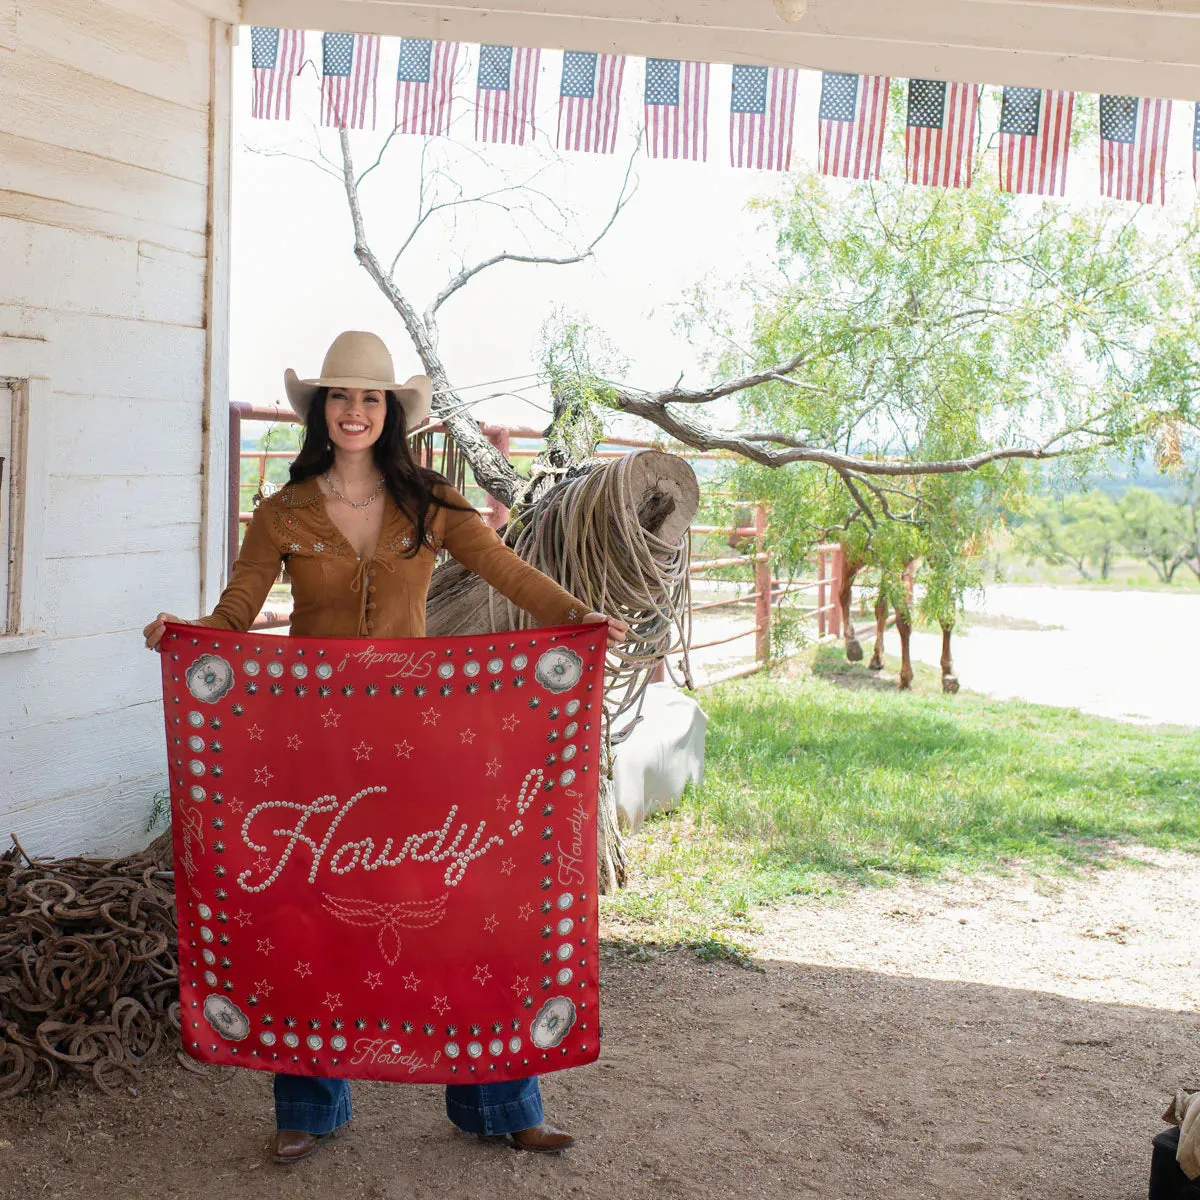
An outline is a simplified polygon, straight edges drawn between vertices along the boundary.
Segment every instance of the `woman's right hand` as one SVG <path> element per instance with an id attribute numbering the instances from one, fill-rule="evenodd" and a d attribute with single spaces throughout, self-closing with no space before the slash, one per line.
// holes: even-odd
<path id="1" fill-rule="evenodd" d="M 168 613 L 160 612 L 154 620 L 143 629 L 146 649 L 159 650 L 161 641 L 164 635 L 166 622 L 185 623 L 181 618 Z"/>

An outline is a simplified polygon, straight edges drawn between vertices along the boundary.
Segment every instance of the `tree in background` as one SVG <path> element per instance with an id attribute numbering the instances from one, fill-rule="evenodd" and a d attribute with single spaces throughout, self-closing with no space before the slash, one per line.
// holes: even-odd
<path id="1" fill-rule="evenodd" d="M 789 195 L 760 207 L 777 228 L 778 262 L 742 282 L 737 303 L 751 318 L 740 322 L 730 303 L 700 292 L 689 299 L 682 316 L 693 336 L 721 348 L 712 358 L 717 382 L 706 388 L 643 392 L 617 382 L 612 403 L 700 449 L 727 449 L 767 468 L 811 462 L 836 472 L 866 518 L 887 514 L 889 496 L 879 479 L 968 472 L 988 464 L 1152 446 L 1169 426 L 1194 423 L 1200 362 L 1195 319 L 1200 315 L 1190 220 L 1167 239 L 1152 237 L 1113 204 L 1080 211 L 1049 203 L 1035 209 L 979 181 L 969 191 L 924 190 L 886 181 L 852 188 L 804 175 Z M 722 426 L 705 415 L 732 401 L 737 413 Z"/>
<path id="2" fill-rule="evenodd" d="M 1052 203 L 1036 207 L 998 192 L 981 179 L 968 191 L 922 189 L 885 181 L 853 188 L 812 175 L 801 177 L 788 195 L 760 206 L 777 231 L 778 261 L 743 280 L 735 298 L 697 291 L 681 309 L 690 336 L 712 347 L 713 385 L 646 392 L 609 378 L 606 401 L 615 409 L 643 417 L 691 447 L 737 454 L 739 488 L 771 501 L 773 551 L 796 563 L 819 541 L 835 536 L 853 552 L 876 554 L 888 594 L 896 596 L 893 541 L 923 548 L 928 605 L 951 626 L 965 589 L 979 578 L 977 558 L 995 521 L 1018 506 L 1026 488 L 1019 463 L 1071 457 L 1079 470 L 1099 452 L 1141 452 L 1196 421 L 1200 315 L 1192 221 L 1165 238 L 1151 236 L 1115 204 L 1079 210 Z"/>
<path id="3" fill-rule="evenodd" d="M 1121 518 L 1116 502 L 1104 492 L 1068 494 L 1061 499 L 1048 496 L 1038 498 L 1031 503 L 1016 533 L 1015 542 L 1017 549 L 1030 561 L 1040 560 L 1052 565 L 1071 565 L 1083 579 L 1094 579 L 1093 568 L 1102 580 L 1108 580 L 1113 563 L 1122 550 Z"/>
<path id="4" fill-rule="evenodd" d="M 1192 465 L 1173 496 L 1141 487 L 1128 488 L 1117 500 L 1099 491 L 1040 497 L 1030 505 L 1015 533 L 1015 547 L 1030 561 L 1043 561 L 1051 565 L 1072 565 L 1082 578 L 1107 580 L 1117 559 L 1123 555 L 1147 563 L 1161 583 L 1172 583 L 1181 565 L 1200 576 L 1200 465 Z"/>
<path id="5" fill-rule="evenodd" d="M 1145 489 L 1132 488 L 1123 495 L 1117 505 L 1120 543 L 1128 553 L 1148 563 L 1162 583 L 1171 583 L 1178 568 L 1184 561 L 1188 551 L 1182 505 L 1171 503 L 1160 496 Z"/>
<path id="6" fill-rule="evenodd" d="M 1181 562 L 1200 580 L 1200 460 L 1195 460 L 1184 472 L 1184 483 L 1181 504 L 1182 511 L 1181 520 L 1184 533 L 1185 551 Z"/>

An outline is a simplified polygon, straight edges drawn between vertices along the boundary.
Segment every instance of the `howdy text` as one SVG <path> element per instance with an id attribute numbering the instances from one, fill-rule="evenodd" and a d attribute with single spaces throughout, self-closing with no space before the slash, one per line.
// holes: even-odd
<path id="1" fill-rule="evenodd" d="M 577 801 L 574 811 L 566 820 L 572 831 L 571 841 L 567 847 L 560 841 L 557 846 L 557 870 L 559 883 L 565 885 L 579 885 L 584 883 L 586 879 L 583 867 L 584 845 L 584 824 L 590 819 L 582 804 Z M 568 790 L 567 795 L 578 796 L 580 793 Z"/>
<path id="2" fill-rule="evenodd" d="M 430 650 L 418 652 L 381 652 L 376 650 L 373 644 L 369 644 L 365 649 L 346 654 L 338 665 L 338 671 L 344 670 L 352 663 L 362 667 L 374 667 L 384 665 L 395 669 L 385 672 L 387 678 L 425 678 L 431 673 L 433 661 L 435 657 L 434 651 Z"/>
<path id="3" fill-rule="evenodd" d="M 332 795 L 320 796 L 309 805 L 287 801 L 269 801 L 254 806 L 245 817 L 240 834 L 246 846 L 257 854 L 275 854 L 263 878 L 252 882 L 256 870 L 248 869 L 237 875 L 238 883 L 246 892 L 259 893 L 273 885 L 297 847 L 305 846 L 312 857 L 307 882 L 314 883 L 323 864 L 335 875 L 344 875 L 359 867 L 366 871 L 398 866 L 407 859 L 413 862 L 448 862 L 443 877 L 447 886 L 457 886 L 471 863 L 485 855 L 492 846 L 505 844 L 503 838 L 494 835 L 485 838 L 486 820 L 481 820 L 471 834 L 465 821 L 454 830 L 459 805 L 452 805 L 440 827 L 408 835 L 393 855 L 394 838 L 388 836 L 377 852 L 371 836 L 344 842 L 326 856 L 338 827 L 362 797 L 388 790 L 383 786 L 362 789 L 343 803 Z M 289 810 L 297 815 L 290 827 L 270 829 L 270 837 L 284 840 L 271 848 L 253 839 L 264 835 L 256 830 L 252 837 L 252 827 L 267 810 Z M 332 817 L 318 842 L 315 827 L 327 816 Z"/>

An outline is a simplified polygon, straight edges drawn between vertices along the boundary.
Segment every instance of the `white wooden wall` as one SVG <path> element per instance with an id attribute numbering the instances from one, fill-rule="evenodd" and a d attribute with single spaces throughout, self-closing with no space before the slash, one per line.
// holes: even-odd
<path id="1" fill-rule="evenodd" d="M 122 852 L 143 844 L 154 793 L 166 786 L 157 658 L 141 647 L 140 629 L 160 608 L 190 617 L 201 607 L 201 536 L 205 411 L 222 387 L 208 388 L 213 348 L 205 328 L 211 206 L 210 113 L 214 74 L 220 82 L 226 30 L 199 11 L 158 0 L 0 0 L 0 377 L 48 376 L 50 383 L 50 445 L 40 583 L 47 646 L 8 652 L 0 638 L 0 843 L 13 831 L 31 853 Z"/>

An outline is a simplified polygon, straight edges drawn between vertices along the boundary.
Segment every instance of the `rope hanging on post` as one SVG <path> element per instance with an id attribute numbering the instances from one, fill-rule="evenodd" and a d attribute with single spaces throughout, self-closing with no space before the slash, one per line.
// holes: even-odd
<path id="1" fill-rule="evenodd" d="M 698 504 L 698 487 L 690 467 L 675 456 L 649 451 L 610 460 L 587 473 L 559 481 L 531 507 L 513 517 L 507 541 L 520 556 L 599 611 L 620 615 L 631 624 L 628 642 L 608 652 L 605 705 L 610 730 L 626 712 L 637 711 L 658 664 L 665 663 L 674 680 L 692 686 L 688 656 L 691 622 L 688 527 Z M 493 590 L 489 615 L 492 629 L 527 628 L 532 619 Z M 667 656 L 681 655 L 682 679 L 676 678 Z M 636 717 L 613 740 L 620 741 L 636 724 Z"/>

